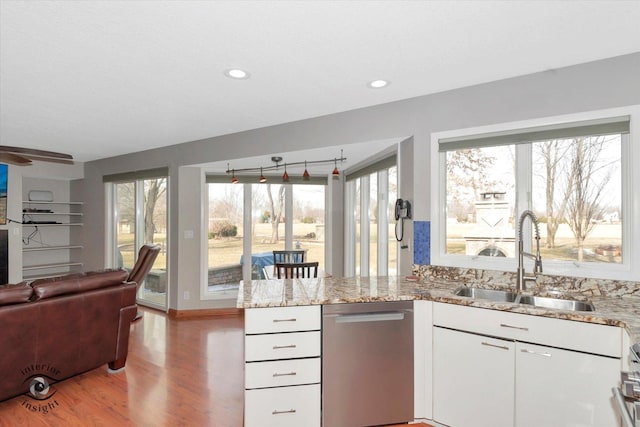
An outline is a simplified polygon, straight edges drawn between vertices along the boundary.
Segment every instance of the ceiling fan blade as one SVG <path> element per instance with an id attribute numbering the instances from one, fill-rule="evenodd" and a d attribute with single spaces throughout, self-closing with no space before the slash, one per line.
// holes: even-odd
<path id="1" fill-rule="evenodd" d="M 20 155 L 7 152 L 0 152 L 0 161 L 16 165 L 23 166 L 32 164 L 31 160 L 27 158 Z"/>
<path id="2" fill-rule="evenodd" d="M 66 158 L 60 158 L 44 156 L 35 155 L 29 154 L 25 154 L 25 158 L 32 160 L 49 162 L 67 164 L 74 164 L 74 161 Z M 10 154 L 12 153 L 7 153 Z"/>
<path id="3" fill-rule="evenodd" d="M 20 147 L 4 146 L 0 146 L 0 152 L 5 152 L 19 154 L 38 156 L 45 158 L 54 158 L 72 160 L 73 158 L 71 155 L 67 154 L 49 151 L 34 149 Z"/>

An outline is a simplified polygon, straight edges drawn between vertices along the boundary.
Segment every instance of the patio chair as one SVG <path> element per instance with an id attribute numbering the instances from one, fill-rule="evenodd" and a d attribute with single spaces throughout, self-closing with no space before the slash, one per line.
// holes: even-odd
<path id="1" fill-rule="evenodd" d="M 302 263 L 276 263 L 274 269 L 275 269 L 276 277 L 279 279 L 283 278 L 287 279 L 294 278 L 314 278 L 318 277 L 318 272 L 319 262 L 304 262 Z"/>
<path id="2" fill-rule="evenodd" d="M 159 253 L 161 248 L 159 245 L 149 244 L 145 244 L 140 248 L 137 260 L 129 274 L 127 281 L 136 283 L 137 289 L 139 291 L 141 285 L 144 280 L 151 269 L 155 260 Z M 143 314 L 139 309 L 138 312 L 134 320 L 141 318 Z"/>
<path id="3" fill-rule="evenodd" d="M 305 262 L 305 250 L 273 250 L 273 264 L 286 263 L 301 263 Z"/>

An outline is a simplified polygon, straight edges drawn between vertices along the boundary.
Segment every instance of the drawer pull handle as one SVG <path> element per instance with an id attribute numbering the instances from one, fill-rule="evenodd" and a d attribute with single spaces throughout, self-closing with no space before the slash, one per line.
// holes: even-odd
<path id="1" fill-rule="evenodd" d="M 486 342 L 481 342 L 482 345 L 497 348 L 507 350 L 509 350 L 509 347 L 500 345 L 493 344 Z"/>
<path id="2" fill-rule="evenodd" d="M 515 329 L 526 331 L 530 330 L 526 327 L 521 327 L 509 325 L 507 324 L 500 324 L 500 327 Z"/>
<path id="3" fill-rule="evenodd" d="M 273 350 L 282 349 L 286 349 L 295 348 L 298 346 L 294 344 L 290 345 L 284 345 L 280 346 L 276 345 L 273 346 Z"/>
<path id="4" fill-rule="evenodd" d="M 272 413 L 272 415 L 289 414 L 297 413 L 295 409 L 291 409 L 289 410 L 282 411 L 274 410 Z"/>
<path id="5" fill-rule="evenodd" d="M 521 349 L 521 352 L 530 354 L 537 355 L 545 357 L 551 357 L 553 356 L 549 353 L 544 352 L 546 353 L 537 352 L 526 349 Z"/>
<path id="6" fill-rule="evenodd" d="M 294 322 L 298 320 L 295 318 L 290 318 L 288 319 L 273 319 L 274 324 L 275 323 L 280 322 Z"/>
<path id="7" fill-rule="evenodd" d="M 287 373 L 275 373 L 274 372 L 273 377 L 290 376 L 295 376 L 298 374 L 295 372 L 291 372 Z"/>

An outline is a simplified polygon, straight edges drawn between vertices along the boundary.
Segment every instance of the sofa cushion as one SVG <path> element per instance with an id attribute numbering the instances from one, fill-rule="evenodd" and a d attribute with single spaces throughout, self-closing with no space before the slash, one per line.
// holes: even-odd
<path id="1" fill-rule="evenodd" d="M 123 283 L 126 279 L 129 273 L 124 269 L 108 269 L 104 270 L 73 274 L 45 279 L 39 279 L 31 283 L 33 290 L 33 300 L 37 300 L 51 298 L 57 296 L 83 292 L 96 289 L 117 285 Z"/>
<path id="2" fill-rule="evenodd" d="M 0 306 L 28 302 L 32 296 L 33 290 L 27 283 L 23 282 L 18 284 L 12 284 L 0 285 Z"/>

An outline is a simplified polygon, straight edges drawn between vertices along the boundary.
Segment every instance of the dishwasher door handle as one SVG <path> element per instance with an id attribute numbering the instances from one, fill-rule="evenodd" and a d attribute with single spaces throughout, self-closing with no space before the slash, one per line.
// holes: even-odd
<path id="1" fill-rule="evenodd" d="M 624 423 L 624 427 L 634 427 L 634 421 L 625 402 L 624 397 L 619 389 L 614 387 L 612 389 L 617 406 Z M 635 425 L 638 426 L 637 422 Z"/>
<path id="2" fill-rule="evenodd" d="M 377 313 L 368 313 L 348 314 L 336 315 L 335 319 L 336 323 L 357 323 L 366 322 L 387 321 L 391 321 L 404 320 L 404 312 L 381 312 Z"/>

